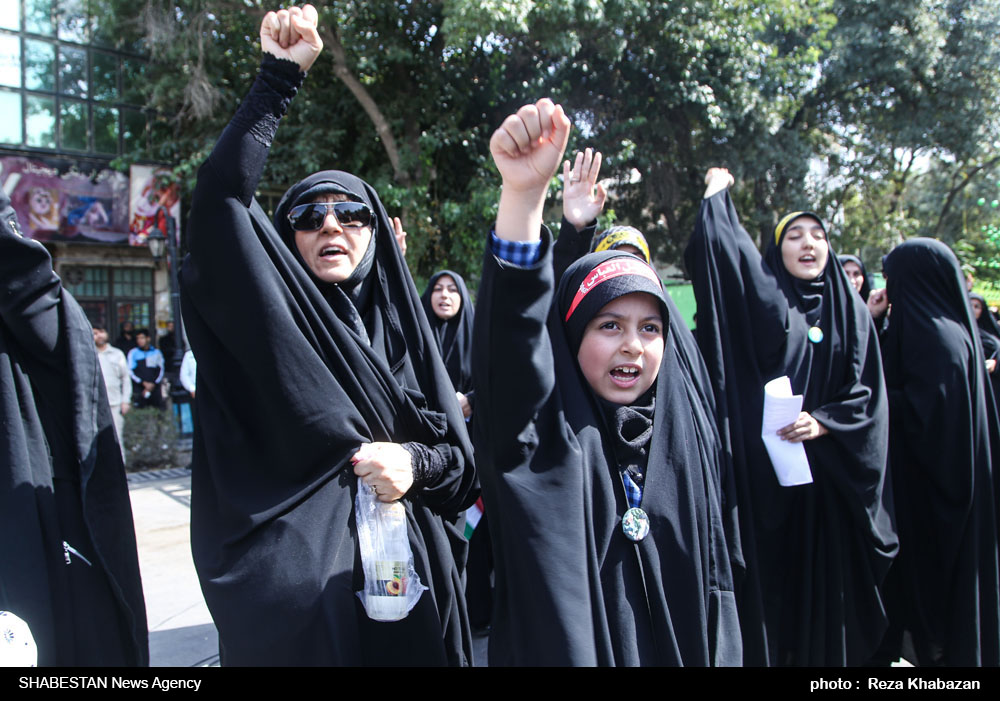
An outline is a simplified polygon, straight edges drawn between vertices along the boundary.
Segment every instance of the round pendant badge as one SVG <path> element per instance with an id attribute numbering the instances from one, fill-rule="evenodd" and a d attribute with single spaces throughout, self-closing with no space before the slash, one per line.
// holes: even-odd
<path id="1" fill-rule="evenodd" d="M 807 335 L 809 340 L 813 343 L 819 343 L 823 340 L 824 336 L 822 329 L 817 326 L 812 326 L 809 330 Z"/>
<path id="2" fill-rule="evenodd" d="M 648 515 L 641 508 L 633 507 L 626 512 L 622 519 L 622 528 L 625 535 L 631 540 L 635 542 L 641 541 L 648 535 L 650 527 Z"/>

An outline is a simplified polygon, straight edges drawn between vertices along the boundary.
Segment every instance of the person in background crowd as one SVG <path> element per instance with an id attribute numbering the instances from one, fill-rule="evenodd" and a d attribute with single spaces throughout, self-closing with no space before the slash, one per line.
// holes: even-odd
<path id="1" fill-rule="evenodd" d="M 147 329 L 142 328 L 135 331 L 136 347 L 129 351 L 127 358 L 130 374 L 133 384 L 132 400 L 136 408 L 153 407 L 163 409 L 164 403 L 161 384 L 165 373 L 165 361 L 161 352 L 152 346 L 150 334 Z"/>
<path id="2" fill-rule="evenodd" d="M 199 171 L 189 219 L 189 253 L 181 269 L 183 316 L 199 367 L 192 460 L 192 550 L 205 598 L 219 631 L 222 662 L 226 665 L 464 666 L 471 663 L 471 635 L 462 588 L 467 545 L 461 513 L 477 499 L 476 476 L 466 424 L 402 254 L 395 229 L 374 189 L 355 175 L 325 170 L 308 176 L 287 190 L 270 221 L 253 196 L 279 123 L 322 48 L 314 6 L 269 12 L 260 26 L 262 65 L 252 87 Z M 383 502 L 400 506 L 417 575 L 426 588 L 404 619 L 385 623 L 369 616 L 358 595 L 365 585 L 355 507 L 359 478 Z"/>
<path id="3" fill-rule="evenodd" d="M 995 468 L 999 444 L 996 406 L 990 397 L 986 366 L 958 259 L 946 245 L 934 239 L 914 238 L 899 245 L 885 257 L 883 267 L 893 314 L 881 346 L 890 401 L 890 470 L 900 541 L 899 557 L 891 572 L 886 598 L 893 626 L 885 643 L 898 647 L 905 631 L 909 631 L 919 666 L 997 666 L 1000 662 L 1000 584 L 998 574 Z"/>
<path id="4" fill-rule="evenodd" d="M 845 273 L 854 288 L 866 303 L 872 288 L 871 280 L 863 263 L 857 256 L 843 254 L 838 256 Z"/>
<path id="5" fill-rule="evenodd" d="M 134 327 L 132 321 L 125 321 L 120 324 L 120 333 L 118 337 L 114 342 L 114 346 L 126 354 L 136 346 Z"/>
<path id="6" fill-rule="evenodd" d="M 163 355 L 165 363 L 165 370 L 167 378 L 172 382 L 176 382 L 176 373 L 179 371 L 180 359 L 175 358 L 177 343 L 174 320 L 166 322 L 166 331 L 160 338 L 156 346 L 160 350 Z"/>
<path id="7" fill-rule="evenodd" d="M 453 271 L 445 270 L 434 273 L 420 298 L 442 357 L 466 419 L 472 417 L 474 397 L 471 374 L 471 348 L 474 314 L 473 305 L 463 278 Z"/>
<path id="8" fill-rule="evenodd" d="M 124 436 L 124 415 L 128 413 L 131 406 L 132 383 L 127 360 L 124 353 L 119 349 L 109 344 L 109 338 L 107 330 L 102 327 L 95 326 L 92 330 L 94 342 L 97 350 L 98 359 L 100 363 L 116 432 L 122 451 L 123 463 L 125 459 Z"/>
<path id="9" fill-rule="evenodd" d="M 38 666 L 143 666 L 149 661 L 147 624 L 131 508 L 122 460 L 90 324 L 80 306 L 62 286 L 44 246 L 23 236 L 7 194 L 0 189 L 0 350 L 0 517 L 0 611 L 7 611 L 25 621 L 36 644 Z"/>
<path id="10" fill-rule="evenodd" d="M 877 337 L 870 314 L 830 248 L 825 226 L 814 212 L 795 212 L 781 218 L 762 255 L 741 224 L 728 189 L 735 181 L 727 169 L 713 168 L 706 175 L 706 191 L 685 257 L 698 305 L 697 339 L 714 385 L 720 431 L 731 446 L 739 531 L 746 568 L 738 593 L 746 664 L 757 666 L 856 666 L 870 661 L 888 625 L 879 589 L 898 549 L 886 477 L 888 406 Z M 761 435 L 765 383 L 787 375 L 793 393 L 804 397 L 798 419 L 776 432 L 779 439 L 803 445 L 811 473 L 808 482 L 787 486 L 780 484 Z"/>

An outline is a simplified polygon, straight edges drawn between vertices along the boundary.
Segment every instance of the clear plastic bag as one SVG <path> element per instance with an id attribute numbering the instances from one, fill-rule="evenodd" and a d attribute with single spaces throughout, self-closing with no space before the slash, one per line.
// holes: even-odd
<path id="1" fill-rule="evenodd" d="M 370 487 L 359 478 L 355 507 L 358 538 L 365 579 L 364 590 L 357 592 L 370 619 L 381 621 L 397 621 L 406 617 L 426 589 L 414 568 L 413 559 L 408 538 L 405 508 L 400 502 L 386 503 L 380 502 Z"/>

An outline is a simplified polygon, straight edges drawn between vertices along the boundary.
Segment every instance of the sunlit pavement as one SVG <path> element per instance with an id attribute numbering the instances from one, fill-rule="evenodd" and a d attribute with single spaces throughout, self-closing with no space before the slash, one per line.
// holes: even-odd
<path id="1" fill-rule="evenodd" d="M 185 467 L 128 474 L 128 478 L 149 627 L 150 665 L 157 667 L 180 667 L 218 665 L 218 637 L 216 629 L 203 598 L 190 551 L 190 471 Z"/>

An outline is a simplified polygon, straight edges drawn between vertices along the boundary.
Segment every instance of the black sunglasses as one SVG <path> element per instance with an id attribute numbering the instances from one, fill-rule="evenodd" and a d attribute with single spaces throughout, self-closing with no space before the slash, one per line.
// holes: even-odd
<path id="1" fill-rule="evenodd" d="M 320 202 L 303 204 L 291 208 L 288 214 L 288 219 L 294 231 L 314 231 L 321 228 L 328 213 L 332 210 L 339 224 L 345 227 L 361 227 L 370 226 L 373 220 L 373 212 L 366 204 L 352 201 L 341 201 L 339 202 Z"/>

